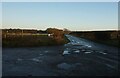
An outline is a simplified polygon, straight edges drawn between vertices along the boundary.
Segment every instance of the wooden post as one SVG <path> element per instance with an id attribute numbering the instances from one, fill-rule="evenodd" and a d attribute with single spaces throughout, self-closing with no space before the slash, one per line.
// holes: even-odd
<path id="1" fill-rule="evenodd" d="M 23 38 L 23 28 L 22 30 L 22 34 L 21 32 Z"/>

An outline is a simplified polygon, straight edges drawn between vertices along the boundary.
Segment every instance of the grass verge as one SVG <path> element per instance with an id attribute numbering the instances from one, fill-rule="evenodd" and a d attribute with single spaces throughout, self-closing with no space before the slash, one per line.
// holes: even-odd
<path id="1" fill-rule="evenodd" d="M 61 40 L 61 43 L 57 43 L 57 41 L 53 38 L 46 35 L 23 35 L 25 36 L 17 35 L 7 35 L 6 37 L 2 37 L 2 47 L 31 47 L 46 46 L 54 46 L 61 45 L 65 44 L 69 42 L 65 36 L 62 42 Z"/>
<path id="2" fill-rule="evenodd" d="M 86 39 L 94 42 L 106 45 L 110 46 L 119 47 L 120 49 L 120 44 L 119 39 L 108 39 L 104 40 L 92 39 L 84 37 L 79 37 L 81 36 L 72 35 L 74 36 Z"/>

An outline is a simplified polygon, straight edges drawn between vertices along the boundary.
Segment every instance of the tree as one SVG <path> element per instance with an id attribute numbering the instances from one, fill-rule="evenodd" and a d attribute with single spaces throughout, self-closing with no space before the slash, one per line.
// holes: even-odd
<path id="1" fill-rule="evenodd" d="M 59 43 L 63 41 L 64 39 L 64 31 L 56 28 L 47 28 L 46 32 L 50 34 L 53 34 L 53 38 Z"/>
<path id="2" fill-rule="evenodd" d="M 65 34 L 69 34 L 71 31 L 68 29 L 64 28 L 63 30 Z"/>

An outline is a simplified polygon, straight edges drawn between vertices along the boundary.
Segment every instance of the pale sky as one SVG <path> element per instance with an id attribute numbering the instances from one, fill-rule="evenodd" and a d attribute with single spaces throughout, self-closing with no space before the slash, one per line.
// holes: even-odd
<path id="1" fill-rule="evenodd" d="M 64 29 L 62 28 L 67 28 L 71 30 L 75 30 L 79 31 L 86 30 L 111 30 L 118 29 L 118 3 L 116 2 L 3 2 L 2 5 L 2 14 L 3 12 L 2 19 L 2 28 L 16 28 L 39 29 L 43 30 L 50 27 L 53 28 L 59 28 Z"/>

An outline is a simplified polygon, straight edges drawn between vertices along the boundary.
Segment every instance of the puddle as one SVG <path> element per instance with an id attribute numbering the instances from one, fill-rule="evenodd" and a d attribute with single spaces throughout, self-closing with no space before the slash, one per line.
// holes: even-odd
<path id="1" fill-rule="evenodd" d="M 44 54 L 39 54 L 41 56 Z"/>
<path id="2" fill-rule="evenodd" d="M 18 58 L 17 61 L 22 61 L 23 59 Z"/>
<path id="3" fill-rule="evenodd" d="M 34 58 L 30 60 L 37 62 L 41 62 L 43 61 L 36 58 Z"/>
<path id="4" fill-rule="evenodd" d="M 66 44 L 70 44 L 72 43 L 68 43 Z"/>
<path id="5" fill-rule="evenodd" d="M 78 53 L 81 51 L 77 50 L 73 52 Z"/>
<path id="6" fill-rule="evenodd" d="M 87 50 L 82 49 L 81 51 L 83 52 Z"/>
<path id="7" fill-rule="evenodd" d="M 89 45 L 85 45 L 90 48 L 91 47 L 93 47 Z"/>
<path id="8" fill-rule="evenodd" d="M 67 70 L 71 68 L 73 66 L 71 65 L 66 63 L 62 63 L 57 65 L 58 68 Z"/>
<path id="9" fill-rule="evenodd" d="M 96 52 L 106 55 L 104 54 L 108 54 L 107 53 L 100 51 L 96 51 Z"/>
<path id="10" fill-rule="evenodd" d="M 100 52 L 98 53 L 106 54 L 108 53 Z"/>
<path id="11" fill-rule="evenodd" d="M 64 63 L 60 63 L 62 64 L 58 64 L 57 67 L 61 69 L 68 70 L 69 69 L 73 69 L 78 66 L 81 66 L 83 64 L 79 63 L 72 64 Z"/>
<path id="12" fill-rule="evenodd" d="M 72 40 L 73 42 L 75 41 L 73 40 Z"/>
<path id="13" fill-rule="evenodd" d="M 63 53 L 63 55 L 70 54 L 69 51 L 65 50 Z"/>
<path id="14" fill-rule="evenodd" d="M 70 48 L 65 48 L 68 50 Z"/>
<path id="15" fill-rule="evenodd" d="M 108 53 L 104 53 L 102 54 L 106 54 Z"/>
<path id="16" fill-rule="evenodd" d="M 90 53 L 92 52 L 90 52 L 83 52 L 87 54 Z"/>
<path id="17" fill-rule="evenodd" d="M 45 53 L 48 53 L 48 51 L 45 51 Z"/>

